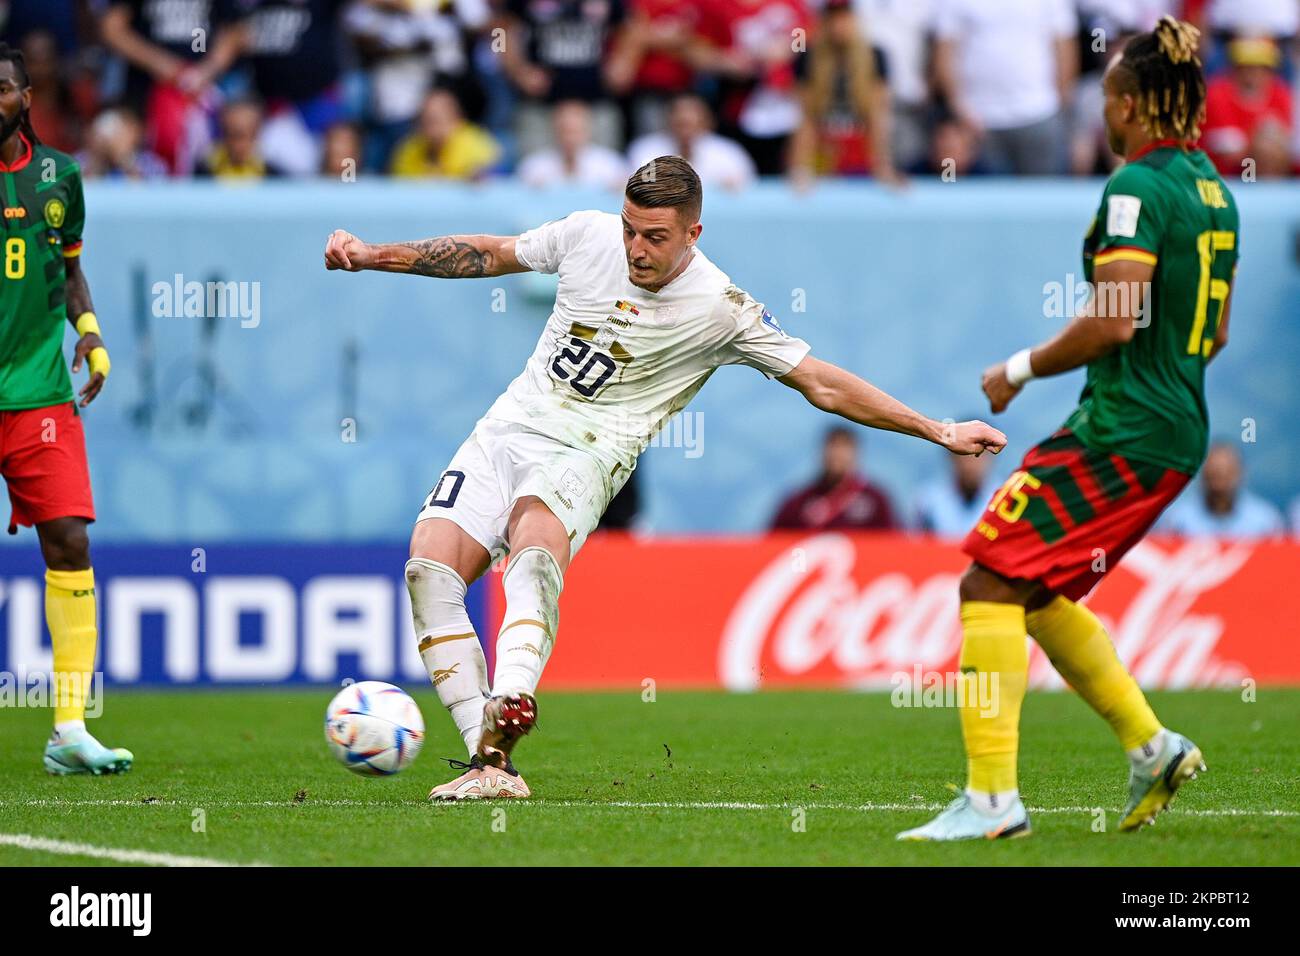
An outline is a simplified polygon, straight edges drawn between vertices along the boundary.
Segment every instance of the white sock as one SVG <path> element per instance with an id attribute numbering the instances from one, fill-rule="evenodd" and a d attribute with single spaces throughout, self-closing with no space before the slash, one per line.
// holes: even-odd
<path id="1" fill-rule="evenodd" d="M 1005 812 L 1018 797 L 1018 789 L 993 793 L 988 793 L 972 790 L 968 788 L 965 792 L 974 808 L 985 815 L 998 816 Z"/>
<path id="2" fill-rule="evenodd" d="M 512 556 L 503 578 L 506 606 L 503 624 L 497 638 L 495 673 L 492 688 L 493 695 L 535 692 L 543 669 L 553 647 L 558 623 L 558 602 L 563 583 L 562 574 L 554 557 L 542 547 L 528 547 Z"/>
<path id="3" fill-rule="evenodd" d="M 448 709 L 471 757 L 476 751 L 481 729 L 483 707 L 488 695 L 486 660 L 465 607 L 466 583 L 450 566 L 426 559 L 413 558 L 405 565 L 405 576 L 411 601 L 415 631 L 421 658 L 443 705 Z"/>
<path id="4" fill-rule="evenodd" d="M 71 732 L 79 731 L 83 732 L 86 730 L 84 720 L 72 720 L 54 724 L 55 733 L 62 736 Z"/>
<path id="5" fill-rule="evenodd" d="M 1149 740 L 1135 748 L 1125 751 L 1130 761 L 1135 766 L 1140 766 L 1148 764 L 1157 758 L 1163 751 L 1165 740 L 1165 730 L 1162 728 Z"/>

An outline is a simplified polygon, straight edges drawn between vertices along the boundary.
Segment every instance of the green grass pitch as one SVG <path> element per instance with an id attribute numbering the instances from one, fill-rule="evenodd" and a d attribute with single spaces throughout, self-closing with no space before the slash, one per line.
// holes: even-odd
<path id="1" fill-rule="evenodd" d="M 464 756 L 449 720 L 430 689 L 414 690 L 430 730 L 416 764 L 397 777 L 372 779 L 350 775 L 328 754 L 321 729 L 329 687 L 239 691 L 109 691 L 105 717 L 90 726 L 106 743 L 133 748 L 137 766 L 123 777 L 48 777 L 39 763 L 49 711 L 11 709 L 0 715 L 0 836 L 0 865 L 87 865 L 114 860 L 14 846 L 15 833 L 102 849 L 142 851 L 225 862 L 310 865 L 630 864 L 907 865 L 1297 865 L 1300 852 L 1300 690 L 1261 689 L 1253 703 L 1232 692 L 1169 692 L 1150 695 L 1161 718 L 1199 743 L 1210 767 L 1151 828 L 1132 836 L 1115 831 L 1125 794 L 1126 762 L 1105 725 L 1071 693 L 1031 693 L 1023 708 L 1020 781 L 1035 833 L 1028 839 L 948 845 L 899 844 L 893 834 L 927 819 L 949 796 L 943 784 L 964 780 L 957 716 L 952 710 L 893 708 L 887 694 L 771 692 L 747 695 L 662 691 L 648 704 L 638 692 L 540 695 L 540 726 L 515 752 L 536 799 L 431 806 L 425 799 L 428 789 L 452 775 L 439 756 Z M 1099 816 L 1089 808 L 1103 808 L 1106 832 L 1097 832 Z"/>

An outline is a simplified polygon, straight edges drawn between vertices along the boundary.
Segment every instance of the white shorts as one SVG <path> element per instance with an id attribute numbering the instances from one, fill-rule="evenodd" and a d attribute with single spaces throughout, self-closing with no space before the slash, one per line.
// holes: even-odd
<path id="1" fill-rule="evenodd" d="M 436 517 L 451 520 L 487 550 L 493 563 L 509 552 L 506 536 L 508 520 L 516 500 L 533 495 L 541 499 L 563 524 L 570 538 L 570 557 L 576 554 L 628 477 L 620 467 L 618 477 L 611 476 L 596 456 L 518 424 L 483 418 L 455 454 L 426 499 L 416 522 Z"/>

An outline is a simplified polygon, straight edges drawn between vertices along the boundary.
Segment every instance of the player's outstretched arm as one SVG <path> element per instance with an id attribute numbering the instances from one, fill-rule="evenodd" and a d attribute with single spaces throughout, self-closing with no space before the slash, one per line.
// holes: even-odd
<path id="1" fill-rule="evenodd" d="M 801 393 L 815 407 L 869 427 L 898 432 L 926 439 L 960 454 L 979 454 L 987 450 L 997 454 L 1007 444 L 1006 436 L 995 428 L 979 421 L 957 423 L 936 421 L 925 416 L 848 371 L 808 355 L 792 372 L 777 380 Z"/>
<path id="2" fill-rule="evenodd" d="M 401 243 L 370 244 L 343 230 L 337 230 L 329 237 L 325 250 L 325 265 L 328 270 L 360 271 L 365 270 L 392 272 L 444 278 L 467 278 L 488 277 L 530 271 L 515 255 L 516 236 L 453 235 Z"/>
<path id="3" fill-rule="evenodd" d="M 1140 325 L 1145 324 L 1146 295 L 1154 272 L 1154 265 L 1130 260 L 1117 260 L 1097 267 L 1094 273 L 1094 294 L 1083 311 L 1072 319 L 1056 336 L 1036 348 L 1023 350 L 1006 361 L 990 367 L 983 374 L 982 385 L 994 414 L 1003 411 L 1027 381 L 1033 378 L 1057 375 L 1087 364 L 1119 345 L 1130 341 Z"/>

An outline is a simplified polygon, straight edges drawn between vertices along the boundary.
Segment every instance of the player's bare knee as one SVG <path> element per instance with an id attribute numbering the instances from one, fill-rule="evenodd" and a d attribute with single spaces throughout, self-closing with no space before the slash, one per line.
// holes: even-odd
<path id="1" fill-rule="evenodd" d="M 88 534 L 85 521 L 56 521 L 43 526 L 39 535 L 42 553 L 46 566 L 52 570 L 69 571 L 90 569 L 90 550 Z"/>
<path id="2" fill-rule="evenodd" d="M 412 533 L 408 555 L 409 559 L 430 561 L 449 568 L 468 585 L 477 579 L 487 568 L 490 557 L 487 550 L 452 522 L 445 519 L 432 518 L 417 522 Z"/>
<path id="3" fill-rule="evenodd" d="M 973 562 L 963 574 L 960 580 L 959 589 L 960 600 L 964 602 L 973 601 L 1003 603 L 1022 603 L 1022 597 L 1013 583 Z"/>

